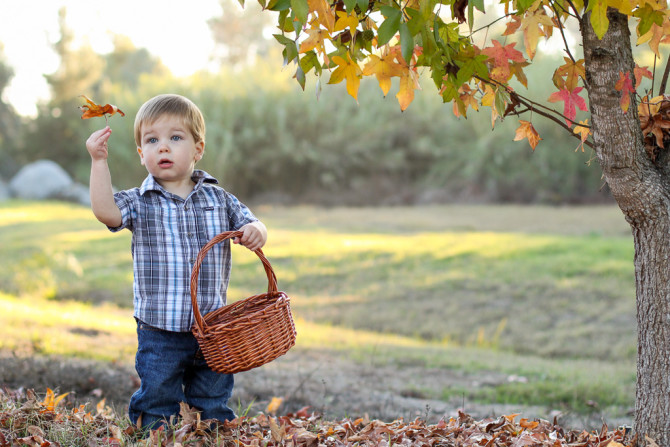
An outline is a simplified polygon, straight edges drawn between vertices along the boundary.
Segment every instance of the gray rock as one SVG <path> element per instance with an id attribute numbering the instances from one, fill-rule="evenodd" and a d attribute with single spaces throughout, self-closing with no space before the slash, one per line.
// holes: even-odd
<path id="1" fill-rule="evenodd" d="M 60 166 L 55 162 L 48 160 L 39 160 L 23 167 L 14 177 L 9 184 L 10 193 L 15 197 L 23 199 L 36 200 L 41 200 L 55 198 L 72 186 L 73 181 L 69 174 Z"/>
<path id="2" fill-rule="evenodd" d="M 75 202 L 80 204 L 89 206 L 91 205 L 89 189 L 86 185 L 81 184 L 77 182 L 72 182 L 69 186 L 61 190 L 49 198 L 51 199 L 62 200 L 71 202 Z"/>
<path id="3" fill-rule="evenodd" d="M 11 196 L 10 191 L 8 186 L 5 182 L 0 179 L 0 201 L 8 200 Z"/>

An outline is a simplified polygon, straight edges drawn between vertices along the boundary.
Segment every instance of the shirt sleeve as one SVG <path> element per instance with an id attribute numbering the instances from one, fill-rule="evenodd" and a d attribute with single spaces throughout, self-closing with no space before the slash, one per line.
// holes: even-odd
<path id="1" fill-rule="evenodd" d="M 227 209 L 230 229 L 235 231 L 247 224 L 259 220 L 250 210 L 250 209 L 236 198 L 233 194 L 227 193 Z"/>
<path id="2" fill-rule="evenodd" d="M 114 194 L 114 199 L 116 204 L 121 212 L 122 218 L 122 224 L 116 227 L 108 227 L 109 230 L 113 232 L 117 232 L 127 228 L 131 231 L 133 230 L 136 213 L 135 210 L 135 202 L 134 198 L 135 194 L 131 191 L 122 191 Z"/>

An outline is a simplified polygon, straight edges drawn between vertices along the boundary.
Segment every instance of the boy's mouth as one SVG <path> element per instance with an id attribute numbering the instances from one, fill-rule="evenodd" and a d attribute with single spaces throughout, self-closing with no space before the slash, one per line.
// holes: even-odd
<path id="1" fill-rule="evenodd" d="M 163 159 L 159 161 L 158 166 L 162 168 L 168 168 L 172 166 L 173 164 L 173 162 L 167 159 Z"/>

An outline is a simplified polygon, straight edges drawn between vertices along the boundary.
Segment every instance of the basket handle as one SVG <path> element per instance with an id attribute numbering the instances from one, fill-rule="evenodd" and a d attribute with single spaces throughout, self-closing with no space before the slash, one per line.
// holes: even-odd
<path id="1" fill-rule="evenodd" d="M 194 315 L 198 329 L 202 333 L 204 333 L 205 322 L 199 310 L 197 299 L 197 295 L 198 279 L 200 267 L 208 251 L 215 245 L 228 239 L 242 237 L 243 232 L 239 231 L 230 231 L 221 233 L 210 240 L 199 252 L 192 270 L 191 279 L 191 299 Z M 263 264 L 268 280 L 268 293 L 277 292 L 277 281 L 276 276 L 268 260 L 260 249 L 253 251 L 259 258 Z"/>

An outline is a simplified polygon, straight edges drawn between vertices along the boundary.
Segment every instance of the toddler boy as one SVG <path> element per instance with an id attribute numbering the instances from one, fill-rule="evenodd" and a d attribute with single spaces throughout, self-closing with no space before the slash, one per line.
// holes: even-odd
<path id="1" fill-rule="evenodd" d="M 233 387 L 233 375 L 215 373 L 208 367 L 190 330 L 194 322 L 190 293 L 190 274 L 199 250 L 213 237 L 224 231 L 240 230 L 244 235 L 233 241 L 253 250 L 261 248 L 267 240 L 266 227 L 237 198 L 217 185 L 218 181 L 202 170 L 195 170 L 195 164 L 203 157 L 205 146 L 205 123 L 201 112 L 193 102 L 183 96 L 168 94 L 157 96 L 146 102 L 137 113 L 134 128 L 135 140 L 141 163 L 149 172 L 141 187 L 114 193 L 107 161 L 111 129 L 106 127 L 93 133 L 85 143 L 92 159 L 90 186 L 91 205 L 96 218 L 116 232 L 127 227 L 132 233 L 134 316 L 137 321 L 138 350 L 136 356 L 136 368 L 141 380 L 140 388 L 132 396 L 129 407 L 129 415 L 132 423 L 154 429 L 179 412 L 181 401 L 201 411 L 203 419 L 231 420 L 236 416 L 227 404 Z M 203 315 L 225 305 L 231 262 L 230 246 L 227 240 L 211 249 L 200 268 L 198 302 Z"/>

